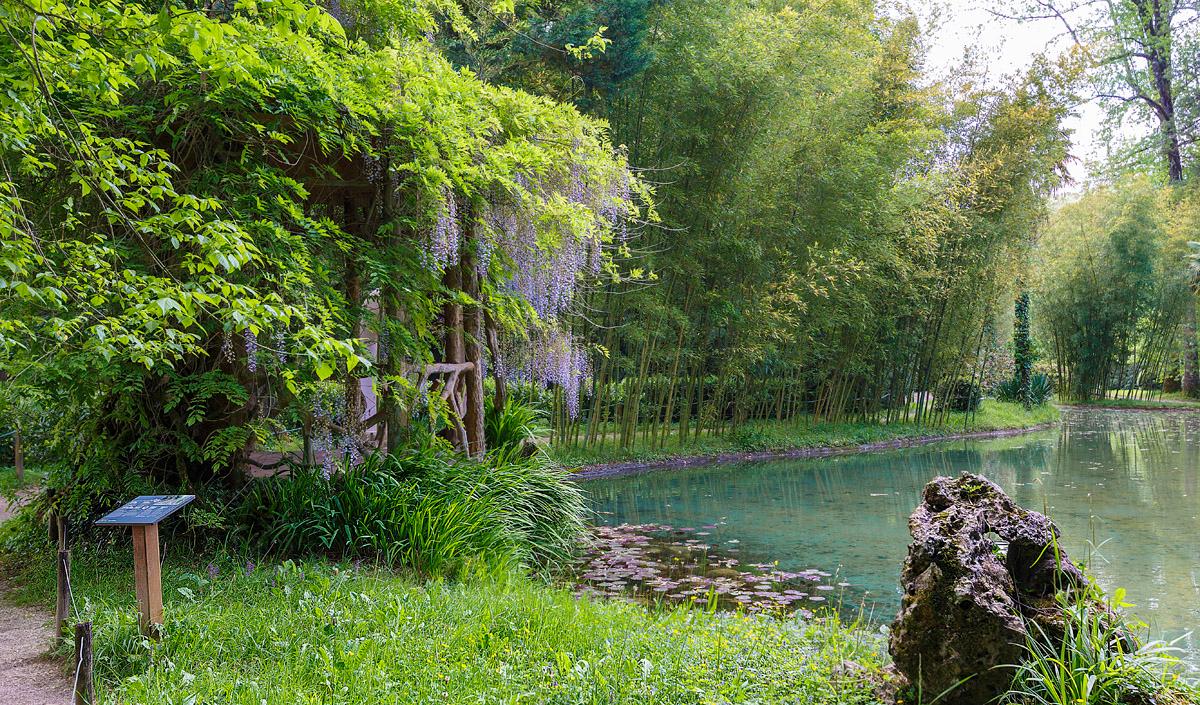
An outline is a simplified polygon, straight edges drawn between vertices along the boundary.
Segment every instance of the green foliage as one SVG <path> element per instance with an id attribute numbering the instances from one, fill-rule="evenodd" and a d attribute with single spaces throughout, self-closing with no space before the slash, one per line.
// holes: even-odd
<path id="1" fill-rule="evenodd" d="M 1054 393 L 1054 384 L 1048 375 L 1041 373 L 1035 373 L 1031 375 L 1027 391 L 1023 395 L 1020 381 L 1015 378 L 1003 381 L 996 386 L 993 392 L 997 400 L 1005 402 L 1019 403 L 1030 406 L 1041 406 L 1052 400 Z"/>
<path id="2" fill-rule="evenodd" d="M 982 400 L 982 390 L 978 384 L 970 380 L 955 380 L 950 386 L 947 394 L 946 405 L 951 411 L 960 412 L 972 412 L 978 409 Z"/>
<path id="3" fill-rule="evenodd" d="M 1189 688 L 1179 677 L 1179 661 L 1170 645 L 1160 642 L 1141 642 L 1131 626 L 1115 612 L 1089 604 L 1066 605 L 1063 634 L 1049 634 L 1037 623 L 1025 645 L 1026 657 L 1016 668 L 1013 685 L 1004 702 L 1025 705 L 1118 705 L 1134 702 L 1192 702 L 1185 696 Z"/>
<path id="4" fill-rule="evenodd" d="M 474 7 L 474 32 L 447 32 L 442 41 L 450 58 L 488 79 L 574 103 L 587 112 L 608 117 L 621 91 L 647 69 L 654 57 L 646 35 L 651 27 L 651 12 L 658 0 L 540 0 L 536 2 L 516 1 L 512 15 Z M 602 38 L 603 50 L 590 49 L 598 44 L 597 38 Z"/>
<path id="5" fill-rule="evenodd" d="M 512 397 L 508 398 L 501 409 L 496 409 L 493 397 L 488 397 L 485 404 L 485 435 L 489 449 L 506 452 L 520 451 L 537 436 L 544 419 L 544 413 L 533 405 L 524 403 Z"/>
<path id="6" fill-rule="evenodd" d="M 296 470 L 289 476 L 260 481 L 245 504 L 244 515 L 253 536 L 260 537 L 264 547 L 290 556 L 317 553 L 374 558 L 429 575 L 454 575 L 476 563 L 497 571 L 521 564 L 533 567 L 549 566 L 566 559 L 575 550 L 585 527 L 586 507 L 580 490 L 561 473 L 535 458 L 506 462 L 471 462 L 436 451 L 410 451 L 401 456 L 373 455 L 357 467 L 347 467 L 327 479 L 313 470 Z"/>

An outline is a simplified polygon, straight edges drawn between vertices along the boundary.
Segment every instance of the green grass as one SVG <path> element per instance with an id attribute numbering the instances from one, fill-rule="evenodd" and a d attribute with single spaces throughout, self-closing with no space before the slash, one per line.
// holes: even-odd
<path id="1" fill-rule="evenodd" d="M 23 488 L 18 485 L 16 477 L 15 467 L 11 466 L 0 466 L 0 495 L 12 493 Z M 28 488 L 34 487 L 38 485 L 44 477 L 44 473 L 39 468 L 26 466 L 24 473 L 24 483 L 23 487 Z"/>
<path id="2" fill-rule="evenodd" d="M 1149 399 L 1114 398 L 1094 399 L 1086 401 L 1064 401 L 1067 405 L 1103 408 L 1130 409 L 1200 409 L 1200 400 L 1188 398 L 1180 394 L 1172 393 Z"/>
<path id="3" fill-rule="evenodd" d="M 101 702 L 262 704 L 497 703 L 835 703 L 846 705 L 875 702 L 867 678 L 839 666 L 850 659 L 875 672 L 880 668 L 878 636 L 847 628 L 830 618 L 807 623 L 784 618 L 708 613 L 696 609 L 654 610 L 627 603 L 593 601 L 522 577 L 478 578 L 464 582 L 417 582 L 391 573 L 327 562 L 275 563 L 246 570 L 243 559 L 217 559 L 218 574 L 210 581 L 206 563 L 167 545 L 163 575 L 167 626 L 161 643 L 138 636 L 128 548 L 102 554 L 78 551 L 72 569 L 77 618 L 94 623 L 96 672 Z M 45 606 L 53 604 L 53 561 L 48 553 L 19 561 L 17 599 Z"/>
<path id="4" fill-rule="evenodd" d="M 789 450 L 851 447 L 867 444 L 935 437 L 967 432 L 985 432 L 1033 427 L 1057 421 L 1060 412 L 1049 404 L 1027 411 L 1019 404 L 986 399 L 977 412 L 967 419 L 965 414 L 951 413 L 945 425 L 936 427 L 911 423 L 834 423 L 756 422 L 719 437 L 706 436 L 680 444 L 674 432 L 663 447 L 648 447 L 639 434 L 635 446 L 624 448 L 608 443 L 589 448 L 556 445 L 546 448 L 553 459 L 566 466 L 584 466 L 608 463 L 653 461 L 744 452 L 784 452 Z"/>

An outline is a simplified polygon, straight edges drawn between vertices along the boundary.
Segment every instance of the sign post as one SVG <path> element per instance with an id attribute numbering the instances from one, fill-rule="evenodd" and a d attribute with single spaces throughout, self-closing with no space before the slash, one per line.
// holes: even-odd
<path id="1" fill-rule="evenodd" d="M 130 526 L 133 530 L 133 543 L 135 586 L 140 615 L 139 624 L 143 635 L 156 638 L 158 629 L 163 623 L 163 604 L 161 584 L 161 572 L 158 524 L 194 500 L 195 495 L 177 495 L 173 496 L 140 496 L 96 521 L 99 526 Z"/>

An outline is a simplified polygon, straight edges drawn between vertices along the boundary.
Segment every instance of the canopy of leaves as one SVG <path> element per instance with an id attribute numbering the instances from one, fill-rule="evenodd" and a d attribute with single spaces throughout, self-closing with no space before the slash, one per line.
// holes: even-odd
<path id="1" fill-rule="evenodd" d="M 379 360 L 364 340 L 366 327 L 384 332 L 392 357 L 418 364 L 436 357 L 441 338 L 435 315 L 445 301 L 464 301 L 462 292 L 445 288 L 432 232 L 461 206 L 452 232 L 471 230 L 455 247 L 482 259 L 483 290 L 497 318 L 514 332 L 540 323 L 531 305 L 511 289 L 514 276 L 556 264 L 559 249 L 591 247 L 597 256 L 632 208 L 625 157 L 610 146 L 604 125 L 551 100 L 488 84 L 451 65 L 425 37 L 439 19 L 466 28 L 464 14 L 450 1 L 344 3 L 336 16 L 305 0 L 244 0 L 222 3 L 27 0 L 0 6 L 0 68 L 5 86 L 0 104 L 0 370 L 46 391 L 74 440 L 61 456 L 80 466 L 96 460 L 186 477 L 224 467 L 270 424 L 273 410 L 312 383 L 338 374 L 357 377 Z M 504 247 L 506 232 L 482 224 L 488 205 L 506 203 L 527 222 L 526 252 Z"/>

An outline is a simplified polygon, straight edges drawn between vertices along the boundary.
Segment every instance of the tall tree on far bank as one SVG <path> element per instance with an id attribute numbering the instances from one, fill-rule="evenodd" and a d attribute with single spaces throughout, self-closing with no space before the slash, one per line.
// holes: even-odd
<path id="1" fill-rule="evenodd" d="M 1183 184 L 1187 171 L 1186 147 L 1195 143 L 1197 122 L 1187 118 L 1188 106 L 1196 103 L 1196 88 L 1179 67 L 1191 64 L 1197 48 L 1195 25 L 1198 19 L 1195 3 L 1184 0 L 1116 0 L 1101 4 L 1058 0 L 1033 0 L 1023 15 L 1026 19 L 1058 19 L 1075 42 L 1087 50 L 1096 64 L 1092 73 L 1095 94 L 1108 108 L 1110 134 L 1129 122 L 1154 124 L 1155 132 L 1133 143 L 1120 161 L 1127 167 L 1149 167 L 1165 174 L 1172 185 Z M 1197 318 L 1194 300 L 1188 304 L 1180 323 L 1182 358 L 1182 390 L 1189 396 L 1200 394 L 1200 354 L 1197 349 Z"/>
<path id="2" fill-rule="evenodd" d="M 1013 336 L 1015 372 L 1018 383 L 1020 400 L 1026 409 L 1032 408 L 1032 394 L 1031 390 L 1032 370 L 1034 359 L 1032 340 L 1030 332 L 1030 295 L 1028 290 L 1022 289 L 1016 300 L 1014 310 L 1014 329 Z"/>

